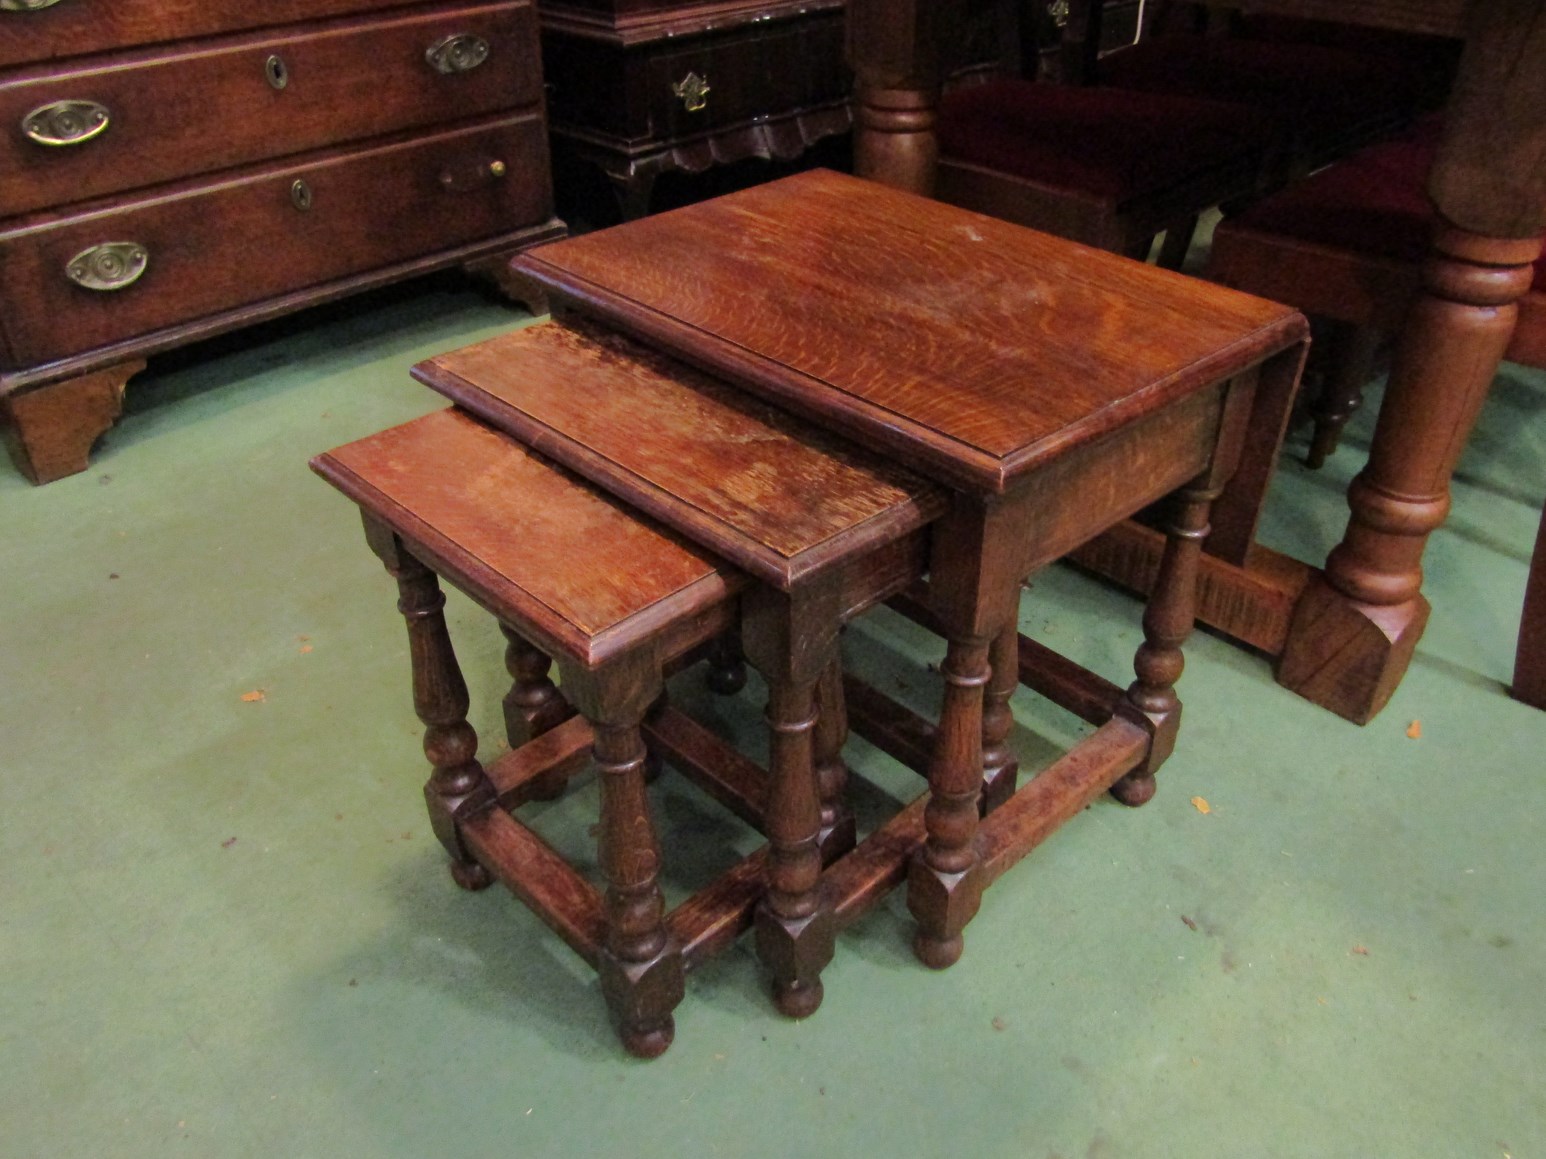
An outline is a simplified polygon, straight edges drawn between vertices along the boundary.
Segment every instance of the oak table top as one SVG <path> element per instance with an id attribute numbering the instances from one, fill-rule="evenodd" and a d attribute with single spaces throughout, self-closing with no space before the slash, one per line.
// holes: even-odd
<path id="1" fill-rule="evenodd" d="M 948 504 L 931 529 L 926 604 L 911 609 L 947 639 L 939 724 L 901 724 L 895 708 L 866 692 L 863 730 L 891 753 L 921 754 L 931 786 L 926 808 L 908 810 L 883 837 L 888 853 L 847 857 L 829 873 L 839 919 L 846 920 L 908 865 L 908 904 L 919 924 L 914 950 L 931 967 L 953 963 L 982 889 L 1100 791 L 1139 805 L 1153 793 L 1153 772 L 1171 751 L 1180 714 L 1173 687 L 1192 614 L 1193 575 L 1211 501 L 1239 458 L 1249 407 L 1264 363 L 1295 368 L 1308 326 L 1294 310 L 834 172 L 815 171 L 540 249 L 512 264 L 549 294 L 561 321 L 583 318 L 620 331 L 861 443 L 950 488 Z M 1125 692 L 1067 664 L 1048 666 L 1016 630 L 1021 578 L 1172 492 L 1178 497 L 1130 691 Z M 1098 731 L 1017 793 L 1008 699 L 1021 679 L 1062 703 L 1090 706 Z M 627 454 L 626 427 L 654 444 L 657 421 L 677 425 L 676 416 L 642 416 L 620 403 L 618 431 L 584 417 L 584 404 L 509 399 L 479 412 L 517 434 L 532 430 L 533 406 L 564 411 L 564 429 L 605 454 L 568 462 L 599 482 Z M 670 489 L 681 498 L 702 481 L 694 475 Z M 979 802 L 993 807 L 977 840 Z"/>
<path id="2" fill-rule="evenodd" d="M 1307 337 L 1304 318 L 1289 308 L 833 172 L 814 171 L 612 229 L 541 247 L 513 264 L 552 293 L 560 305 L 594 316 L 868 444 L 898 454 L 910 466 L 965 490 L 998 494 L 1075 446 L 1084 445 Z"/>

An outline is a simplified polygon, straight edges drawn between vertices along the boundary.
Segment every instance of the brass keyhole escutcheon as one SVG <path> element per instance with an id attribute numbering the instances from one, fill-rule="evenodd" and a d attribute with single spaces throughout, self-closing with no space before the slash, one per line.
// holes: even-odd
<path id="1" fill-rule="evenodd" d="M 689 72 L 681 81 L 672 86 L 673 93 L 682 101 L 687 112 L 697 112 L 703 110 L 707 103 L 707 96 L 712 90 L 706 79 L 695 72 Z"/>
<path id="2" fill-rule="evenodd" d="M 270 55 L 265 62 L 264 71 L 269 84 L 276 90 L 284 90 L 289 82 L 289 76 L 288 67 L 279 55 Z"/>
<path id="3" fill-rule="evenodd" d="M 290 190 L 290 196 L 293 204 L 296 209 L 303 212 L 307 211 L 312 207 L 313 195 L 308 183 L 302 179 L 296 179 L 293 183 Z"/>

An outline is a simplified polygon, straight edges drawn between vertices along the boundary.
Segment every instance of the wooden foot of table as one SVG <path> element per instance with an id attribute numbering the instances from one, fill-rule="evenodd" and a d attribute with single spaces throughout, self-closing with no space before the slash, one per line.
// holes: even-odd
<path id="1" fill-rule="evenodd" d="M 127 380 L 146 366 L 144 360 L 134 360 L 76 378 L 0 397 L 0 414 L 16 466 L 32 483 L 41 484 L 88 470 L 91 447 L 119 416 Z"/>
<path id="2" fill-rule="evenodd" d="M 1366 724 L 1383 708 L 1403 676 L 1429 617 L 1429 603 L 1421 596 L 1396 606 L 1361 605 L 1334 588 L 1318 574 L 1306 589 L 1296 608 L 1285 649 L 1279 659 L 1276 674 L 1278 683 L 1358 724 Z"/>

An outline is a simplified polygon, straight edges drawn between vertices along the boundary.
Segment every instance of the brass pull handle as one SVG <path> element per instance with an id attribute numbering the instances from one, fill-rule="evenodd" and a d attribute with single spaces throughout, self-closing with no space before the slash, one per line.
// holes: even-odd
<path id="1" fill-rule="evenodd" d="M 36 144 L 53 147 L 78 145 L 89 141 L 105 132 L 110 124 L 110 112 L 103 104 L 87 100 L 61 100 L 34 109 L 22 119 L 23 133 Z"/>
<path id="2" fill-rule="evenodd" d="M 120 241 L 103 243 L 83 251 L 70 260 L 66 267 L 66 275 L 75 283 L 87 289 L 103 292 L 121 290 L 135 283 L 144 273 L 148 265 L 148 252 L 144 246 L 135 242 Z"/>
<path id="3" fill-rule="evenodd" d="M 706 107 L 708 94 L 712 91 L 706 79 L 695 72 L 690 72 L 681 81 L 672 86 L 672 93 L 683 101 L 685 109 L 689 112 L 698 112 Z"/>
<path id="4" fill-rule="evenodd" d="M 0 11 L 14 11 L 19 12 L 36 11 L 48 8 L 61 1 L 59 0 L 0 0 Z"/>
<path id="5" fill-rule="evenodd" d="M 437 72 L 443 75 L 450 75 L 469 72 L 483 64 L 490 54 L 490 44 L 485 40 L 472 34 L 453 34 L 438 41 L 427 49 L 425 54 L 428 64 Z"/>
<path id="6" fill-rule="evenodd" d="M 277 55 L 270 55 L 265 62 L 264 68 L 265 76 L 269 84 L 276 90 L 282 90 L 286 88 L 289 82 L 288 68 L 283 59 Z"/>

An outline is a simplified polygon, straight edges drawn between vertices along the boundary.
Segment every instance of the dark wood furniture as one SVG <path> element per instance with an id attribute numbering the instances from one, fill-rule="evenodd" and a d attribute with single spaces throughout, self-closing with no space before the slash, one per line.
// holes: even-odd
<path id="1" fill-rule="evenodd" d="M 791 1018 L 811 1015 L 822 1001 L 821 970 L 833 954 L 836 898 L 818 886 L 821 865 L 855 848 L 854 820 L 844 801 L 843 716 L 836 636 L 842 623 L 920 579 L 927 554 L 927 526 L 944 508 L 942 490 L 638 344 L 588 325 L 532 327 L 428 360 L 414 369 L 415 377 L 618 497 L 736 565 L 758 582 L 742 595 L 742 640 L 748 661 L 764 675 L 769 691 L 770 768 L 767 777 L 749 775 L 745 761 L 722 755 L 719 772 L 702 759 L 711 792 L 768 835 L 767 892 L 755 915 L 758 954 L 771 970 L 775 1004 Z M 681 727 L 650 731 L 661 755 L 675 759 L 703 751 L 705 741 Z M 884 833 L 855 856 L 866 862 L 890 836 Z"/>
<path id="2" fill-rule="evenodd" d="M 927 767 L 931 792 L 913 840 L 896 842 L 884 862 L 842 860 L 827 873 L 836 896 L 868 898 L 877 885 L 855 891 L 849 873 L 895 882 L 908 864 L 910 908 L 919 921 L 915 951 L 931 967 L 952 964 L 984 888 L 1093 797 L 1109 788 L 1130 805 L 1148 800 L 1179 723 L 1180 646 L 1191 626 L 1192 580 L 1212 498 L 1236 465 L 1253 393 L 1291 395 L 1307 331 L 1302 317 L 1289 309 L 849 177 L 817 171 L 527 253 L 514 266 L 548 290 L 558 308 L 602 320 L 882 452 L 952 488 L 948 509 L 933 527 L 925 615 L 947 638 L 942 712 L 933 728 L 870 696 L 873 712 L 855 704 L 854 719 Z M 1173 491 L 1178 495 L 1131 688 L 1126 693 L 1017 637 L 1020 580 L 1109 525 Z M 1019 677 L 1100 725 L 1093 735 L 978 823 L 984 765 L 1002 759 L 1012 722 L 1007 698 Z M 840 924 L 852 910 L 837 902 Z"/>
<path id="3" fill-rule="evenodd" d="M 399 0 L 281 0 L 277 3 L 26 0 L 0 11 L 0 244 L 0 406 L 24 471 L 38 483 L 86 468 L 90 445 L 116 417 L 125 384 L 151 353 L 427 270 L 458 264 L 496 269 L 517 248 L 564 232 L 552 215 L 536 16 L 531 2 L 402 4 Z"/>
<path id="4" fill-rule="evenodd" d="M 551 126 L 557 147 L 599 167 L 613 185 L 625 219 L 646 214 L 655 178 L 670 171 L 702 172 L 712 166 L 751 157 L 793 159 L 821 139 L 848 131 L 850 81 L 843 53 L 843 0 L 718 0 L 714 2 L 668 0 L 541 0 L 543 55 L 548 84 Z"/>
<path id="5" fill-rule="evenodd" d="M 1465 37 L 1465 46 L 1428 190 L 1443 221 L 1424 264 L 1422 286 L 1402 328 L 1368 466 L 1350 491 L 1351 518 L 1346 534 L 1321 571 L 1247 541 L 1216 537 L 1203 560 L 1199 612 L 1203 621 L 1278 658 L 1278 681 L 1349 719 L 1365 723 L 1381 709 L 1401 679 L 1426 622 L 1429 607 L 1421 592 L 1421 559 L 1428 535 L 1444 521 L 1450 475 L 1515 326 L 1515 303 L 1528 287 L 1546 216 L 1546 16 L 1532 0 L 1253 0 L 1251 10 Z M 903 0 L 850 0 L 850 52 L 856 75 L 856 166 L 861 174 L 909 189 L 926 188 L 934 157 L 933 125 L 946 6 Z M 1144 528 L 1129 525 L 1085 559 L 1108 574 L 1141 589 L 1158 561 L 1161 542 Z"/>

